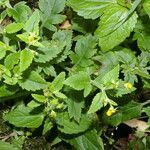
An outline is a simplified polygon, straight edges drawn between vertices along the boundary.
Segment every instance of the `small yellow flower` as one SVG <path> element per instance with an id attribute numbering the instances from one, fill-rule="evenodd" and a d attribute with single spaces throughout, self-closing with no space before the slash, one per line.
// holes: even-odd
<path id="1" fill-rule="evenodd" d="M 124 84 L 124 86 L 125 88 L 130 90 L 131 88 L 132 90 L 133 85 L 130 83 L 128 82 Z"/>
<path id="2" fill-rule="evenodd" d="M 115 108 L 111 106 L 106 113 L 107 116 L 112 116 L 116 111 L 116 109 Z"/>
<path id="3" fill-rule="evenodd" d="M 33 32 L 32 34 L 31 32 L 28 38 L 28 40 L 30 44 L 34 44 L 37 40 L 37 35 Z"/>

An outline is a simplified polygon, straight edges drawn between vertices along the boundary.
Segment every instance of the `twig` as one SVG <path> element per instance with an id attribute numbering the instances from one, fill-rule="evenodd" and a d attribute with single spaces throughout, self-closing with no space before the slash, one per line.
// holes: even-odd
<path id="1" fill-rule="evenodd" d="M 150 100 L 148 100 L 141 104 L 142 105 L 142 107 L 148 104 L 150 104 Z"/>
<path id="2" fill-rule="evenodd" d="M 12 132 L 11 134 L 4 136 L 0 137 L 1 140 L 2 138 L 2 141 L 5 141 L 11 137 L 16 136 L 16 132 Z"/>

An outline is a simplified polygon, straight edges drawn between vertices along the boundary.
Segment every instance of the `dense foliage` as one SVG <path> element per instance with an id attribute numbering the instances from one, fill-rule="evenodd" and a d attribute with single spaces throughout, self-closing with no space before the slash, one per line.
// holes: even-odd
<path id="1" fill-rule="evenodd" d="M 39 136 L 48 137 L 51 146 L 47 149 L 52 149 L 62 143 L 68 147 L 73 147 L 78 150 L 104 150 L 105 145 L 113 143 L 113 137 L 108 132 L 109 128 L 115 128 L 126 121 L 144 116 L 150 125 L 150 102 L 146 93 L 150 87 L 150 77 L 149 73 L 150 53 L 150 0 L 57 0 L 42 0 L 30 2 L 31 1 L 18 1 L 0 0 L 0 87 L 0 105 L 4 108 L 3 113 L 3 121 L 15 132 L 15 136 L 8 140 L 4 140 L 0 141 L 0 149 L 7 150 L 11 149 L 15 150 L 27 148 L 24 145 L 27 139 L 36 136 L 35 131 Z M 142 149 L 150 149 L 150 138 L 147 133 L 147 128 L 142 130 L 139 138 L 136 146 L 142 146 Z M 133 143 L 129 143 L 129 147 L 132 147 Z"/>

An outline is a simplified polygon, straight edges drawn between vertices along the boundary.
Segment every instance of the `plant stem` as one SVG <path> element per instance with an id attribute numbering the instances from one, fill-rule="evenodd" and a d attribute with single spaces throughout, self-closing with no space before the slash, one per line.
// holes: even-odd
<path id="1" fill-rule="evenodd" d="M 144 106 L 148 104 L 150 104 L 150 100 L 148 100 L 143 103 L 140 105 Z"/>

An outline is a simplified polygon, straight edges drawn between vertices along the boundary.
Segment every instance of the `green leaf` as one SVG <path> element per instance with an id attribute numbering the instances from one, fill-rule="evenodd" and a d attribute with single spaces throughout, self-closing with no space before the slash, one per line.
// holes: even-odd
<path id="1" fill-rule="evenodd" d="M 70 119 L 73 118 L 79 123 L 81 117 L 81 113 L 82 109 L 84 106 L 84 100 L 83 95 L 78 92 L 74 91 L 73 92 L 69 92 L 69 95 L 67 100 L 66 100 L 68 108 L 68 111 Z"/>
<path id="2" fill-rule="evenodd" d="M 115 5 L 108 10 L 108 9 L 105 10 L 104 15 L 103 14 L 99 23 L 99 27 L 97 29 L 95 33 L 98 36 L 99 40 L 99 44 L 101 48 L 101 50 L 105 52 L 106 51 L 110 50 L 125 40 L 130 34 L 133 30 L 137 21 L 137 15 L 138 14 L 134 13 L 128 17 L 129 11 L 127 8 L 115 4 Z"/>
<path id="3" fill-rule="evenodd" d="M 126 105 L 122 107 L 121 106 L 122 117 L 122 121 L 126 121 L 140 116 L 141 114 L 142 105 L 139 103 L 132 101 Z"/>
<path id="4" fill-rule="evenodd" d="M 73 10 L 77 12 L 78 14 L 78 15 L 82 16 L 87 19 L 95 19 L 102 15 L 104 11 L 107 7 L 112 6 L 118 2 L 115 0 L 81 0 L 83 1 L 79 0 L 68 0 L 67 3 L 67 5 L 73 8 Z"/>
<path id="5" fill-rule="evenodd" d="M 42 104 L 37 102 L 33 100 L 31 101 L 26 105 L 30 108 L 33 109 L 38 107 Z"/>
<path id="6" fill-rule="evenodd" d="M 101 89 L 102 88 L 104 87 L 102 86 L 107 86 L 107 84 L 114 82 L 116 82 L 118 80 L 119 74 L 119 65 L 118 65 L 111 70 L 106 73 L 103 73 L 101 74 L 93 81 L 94 85 Z"/>
<path id="7" fill-rule="evenodd" d="M 31 64 L 33 60 L 34 56 L 34 53 L 32 51 L 28 50 L 22 50 L 20 53 L 20 65 L 19 63 L 20 68 L 20 72 L 22 72 L 26 70 Z"/>
<path id="8" fill-rule="evenodd" d="M 103 123 L 109 125 L 114 126 L 118 126 L 122 121 L 122 113 L 118 112 L 115 114 L 111 116 L 110 117 L 106 115 L 106 112 L 105 112 L 102 117 L 102 119 Z"/>
<path id="9" fill-rule="evenodd" d="M 15 52 L 17 53 L 12 53 L 8 55 L 5 59 L 4 63 L 7 69 L 12 70 L 16 64 L 17 65 L 19 62 L 20 56 L 20 52 Z"/>
<path id="10" fill-rule="evenodd" d="M 61 43 L 58 41 L 45 41 L 41 43 L 45 46 L 43 47 L 38 48 L 37 53 L 38 51 L 38 53 L 35 58 L 36 63 L 37 62 L 44 63 L 52 60 L 57 57 L 57 55 L 63 51 L 65 45 L 62 41 Z"/>
<path id="11" fill-rule="evenodd" d="M 93 130 L 89 131 L 85 133 L 84 134 L 72 139 L 71 139 L 67 141 L 77 149 L 75 150 L 104 150 L 104 146 L 102 140 L 97 133 L 96 130 Z"/>
<path id="12" fill-rule="evenodd" d="M 150 32 L 146 31 L 143 31 L 139 30 L 139 31 L 135 33 L 135 38 L 137 39 L 138 47 L 139 47 L 141 51 L 146 51 L 150 52 L 150 44 L 149 46 L 150 38 Z"/>
<path id="13" fill-rule="evenodd" d="M 49 63 L 45 64 L 45 62 L 42 66 L 42 68 L 45 74 L 49 76 L 56 77 L 57 76 L 56 73 L 55 68 L 51 65 Z"/>
<path id="14" fill-rule="evenodd" d="M 5 28 L 5 31 L 10 34 L 15 33 L 19 31 L 23 28 L 23 24 L 21 23 L 10 23 L 12 24 L 8 24 Z"/>
<path id="15" fill-rule="evenodd" d="M 39 27 L 40 17 L 39 10 L 36 9 L 31 16 L 27 22 L 25 23 L 24 30 L 28 32 L 28 33 L 31 32 L 35 32 L 38 36 L 39 32 Z"/>
<path id="16" fill-rule="evenodd" d="M 57 57 L 57 62 L 60 62 L 65 60 L 70 53 L 71 48 L 72 44 L 72 31 L 68 30 L 63 30 L 61 31 L 60 29 L 59 31 L 54 33 L 52 39 L 56 41 L 56 40 L 62 43 L 62 41 L 65 45 L 62 56 L 61 55 L 58 59 Z"/>
<path id="17" fill-rule="evenodd" d="M 97 43 L 97 41 L 95 37 L 91 35 L 87 35 L 89 36 L 81 37 L 77 42 L 75 48 L 75 52 L 76 53 L 72 52 L 71 57 L 70 55 L 72 61 L 75 65 L 76 66 L 78 65 L 82 67 L 86 67 L 91 65 L 92 63 L 93 65 L 93 61 L 90 59 L 92 58 L 94 54 L 96 54 L 97 49 L 95 49 L 95 47 Z"/>
<path id="18" fill-rule="evenodd" d="M 97 93 L 93 100 L 92 99 L 92 103 L 88 111 L 88 114 L 92 113 L 96 113 L 95 112 L 103 107 L 103 103 L 106 98 L 107 98 L 106 95 L 107 94 L 105 94 L 101 92 L 102 93 Z"/>
<path id="19" fill-rule="evenodd" d="M 62 89 L 65 79 L 65 72 L 61 72 L 53 81 L 50 85 L 50 89 L 53 91 L 58 91 Z"/>
<path id="20" fill-rule="evenodd" d="M 19 84 L 22 88 L 27 90 L 30 91 L 34 91 L 42 89 L 46 87 L 46 81 L 36 72 L 34 71 L 32 71 L 29 73 L 26 72 L 23 77 L 23 79 L 19 80 Z"/>
<path id="21" fill-rule="evenodd" d="M 14 89 L 4 84 L 5 85 L 0 85 L 0 97 L 7 97 L 12 95 L 15 94 L 18 89 Z"/>
<path id="22" fill-rule="evenodd" d="M 19 105 L 18 107 L 8 113 L 4 115 L 4 120 L 8 121 L 11 124 L 15 125 L 17 127 L 22 127 L 33 128 L 37 128 L 42 124 L 44 117 L 44 115 L 42 114 L 33 114 L 29 113 L 31 112 L 31 109 L 27 107 L 26 107 L 23 105 Z"/>
<path id="23" fill-rule="evenodd" d="M 0 142 L 0 149 L 3 150 L 11 150 L 9 149 L 14 150 L 20 150 L 18 148 L 11 144 L 7 142 L 1 141 Z"/>
<path id="24" fill-rule="evenodd" d="M 52 129 L 53 125 L 53 124 L 49 118 L 47 118 L 44 123 L 43 134 L 42 132 L 43 135 L 47 133 L 48 131 Z"/>
<path id="25" fill-rule="evenodd" d="M 59 13 L 64 10 L 66 0 L 60 0 L 62 1 L 58 0 L 39 0 L 39 7 L 42 12 L 46 15 L 54 14 Z"/>
<path id="26" fill-rule="evenodd" d="M 143 110 L 150 118 L 150 106 L 149 106 L 145 108 L 143 108 Z"/>
<path id="27" fill-rule="evenodd" d="M 85 72 L 80 72 L 78 73 L 73 75 L 66 79 L 64 83 L 69 86 L 75 89 L 76 90 L 84 90 L 84 92 L 86 92 L 86 91 L 90 86 L 91 88 L 90 80 L 90 76 Z M 90 89 L 87 93 L 84 93 L 85 98 L 90 92 Z"/>
<path id="28" fill-rule="evenodd" d="M 88 116 L 84 115 L 82 115 L 81 119 L 79 124 L 73 120 L 70 120 L 70 118 L 67 112 L 63 112 L 65 113 L 58 113 L 57 116 L 56 121 L 58 125 L 58 129 L 62 132 L 68 134 L 75 134 L 83 132 L 90 128 L 91 124 L 92 124 L 92 120 L 90 120 L 90 118 Z"/>
<path id="29" fill-rule="evenodd" d="M 11 51 L 11 47 L 0 41 L 0 52 L 1 56 L 0 54 L 0 60 L 4 58 L 6 54 L 7 51 Z"/>
<path id="30" fill-rule="evenodd" d="M 46 102 L 46 100 L 45 96 L 37 94 L 32 94 L 32 97 L 38 102 L 42 103 Z"/>
<path id="31" fill-rule="evenodd" d="M 143 6 L 145 11 L 149 16 L 150 18 L 150 1 L 148 0 L 144 0 Z"/>
<path id="32" fill-rule="evenodd" d="M 115 111 L 117 112 L 111 116 L 107 116 L 105 111 L 103 115 L 102 118 L 103 122 L 106 124 L 112 125 L 113 126 L 117 126 L 121 123 L 128 120 L 139 117 L 141 115 L 141 111 L 142 107 L 141 104 L 133 101 L 132 101 L 128 103 L 123 106 L 119 107 L 121 108 L 117 110 L 119 111 Z"/>
<path id="33" fill-rule="evenodd" d="M 57 28 L 52 24 L 58 24 L 64 21 L 66 17 L 65 15 L 57 14 L 64 10 L 66 0 L 60 0 L 62 1 L 56 0 L 50 0 L 52 1 L 46 0 L 40 0 L 39 3 L 39 7 L 42 12 L 41 14 L 42 26 L 50 30 L 51 31 L 57 31 Z"/>
<path id="34" fill-rule="evenodd" d="M 27 3 L 23 1 L 18 3 L 13 7 L 15 8 L 7 8 L 7 11 L 8 15 L 13 17 L 16 22 L 18 22 L 25 23 L 29 18 L 32 13 L 32 12 L 29 6 L 25 5 Z"/>

